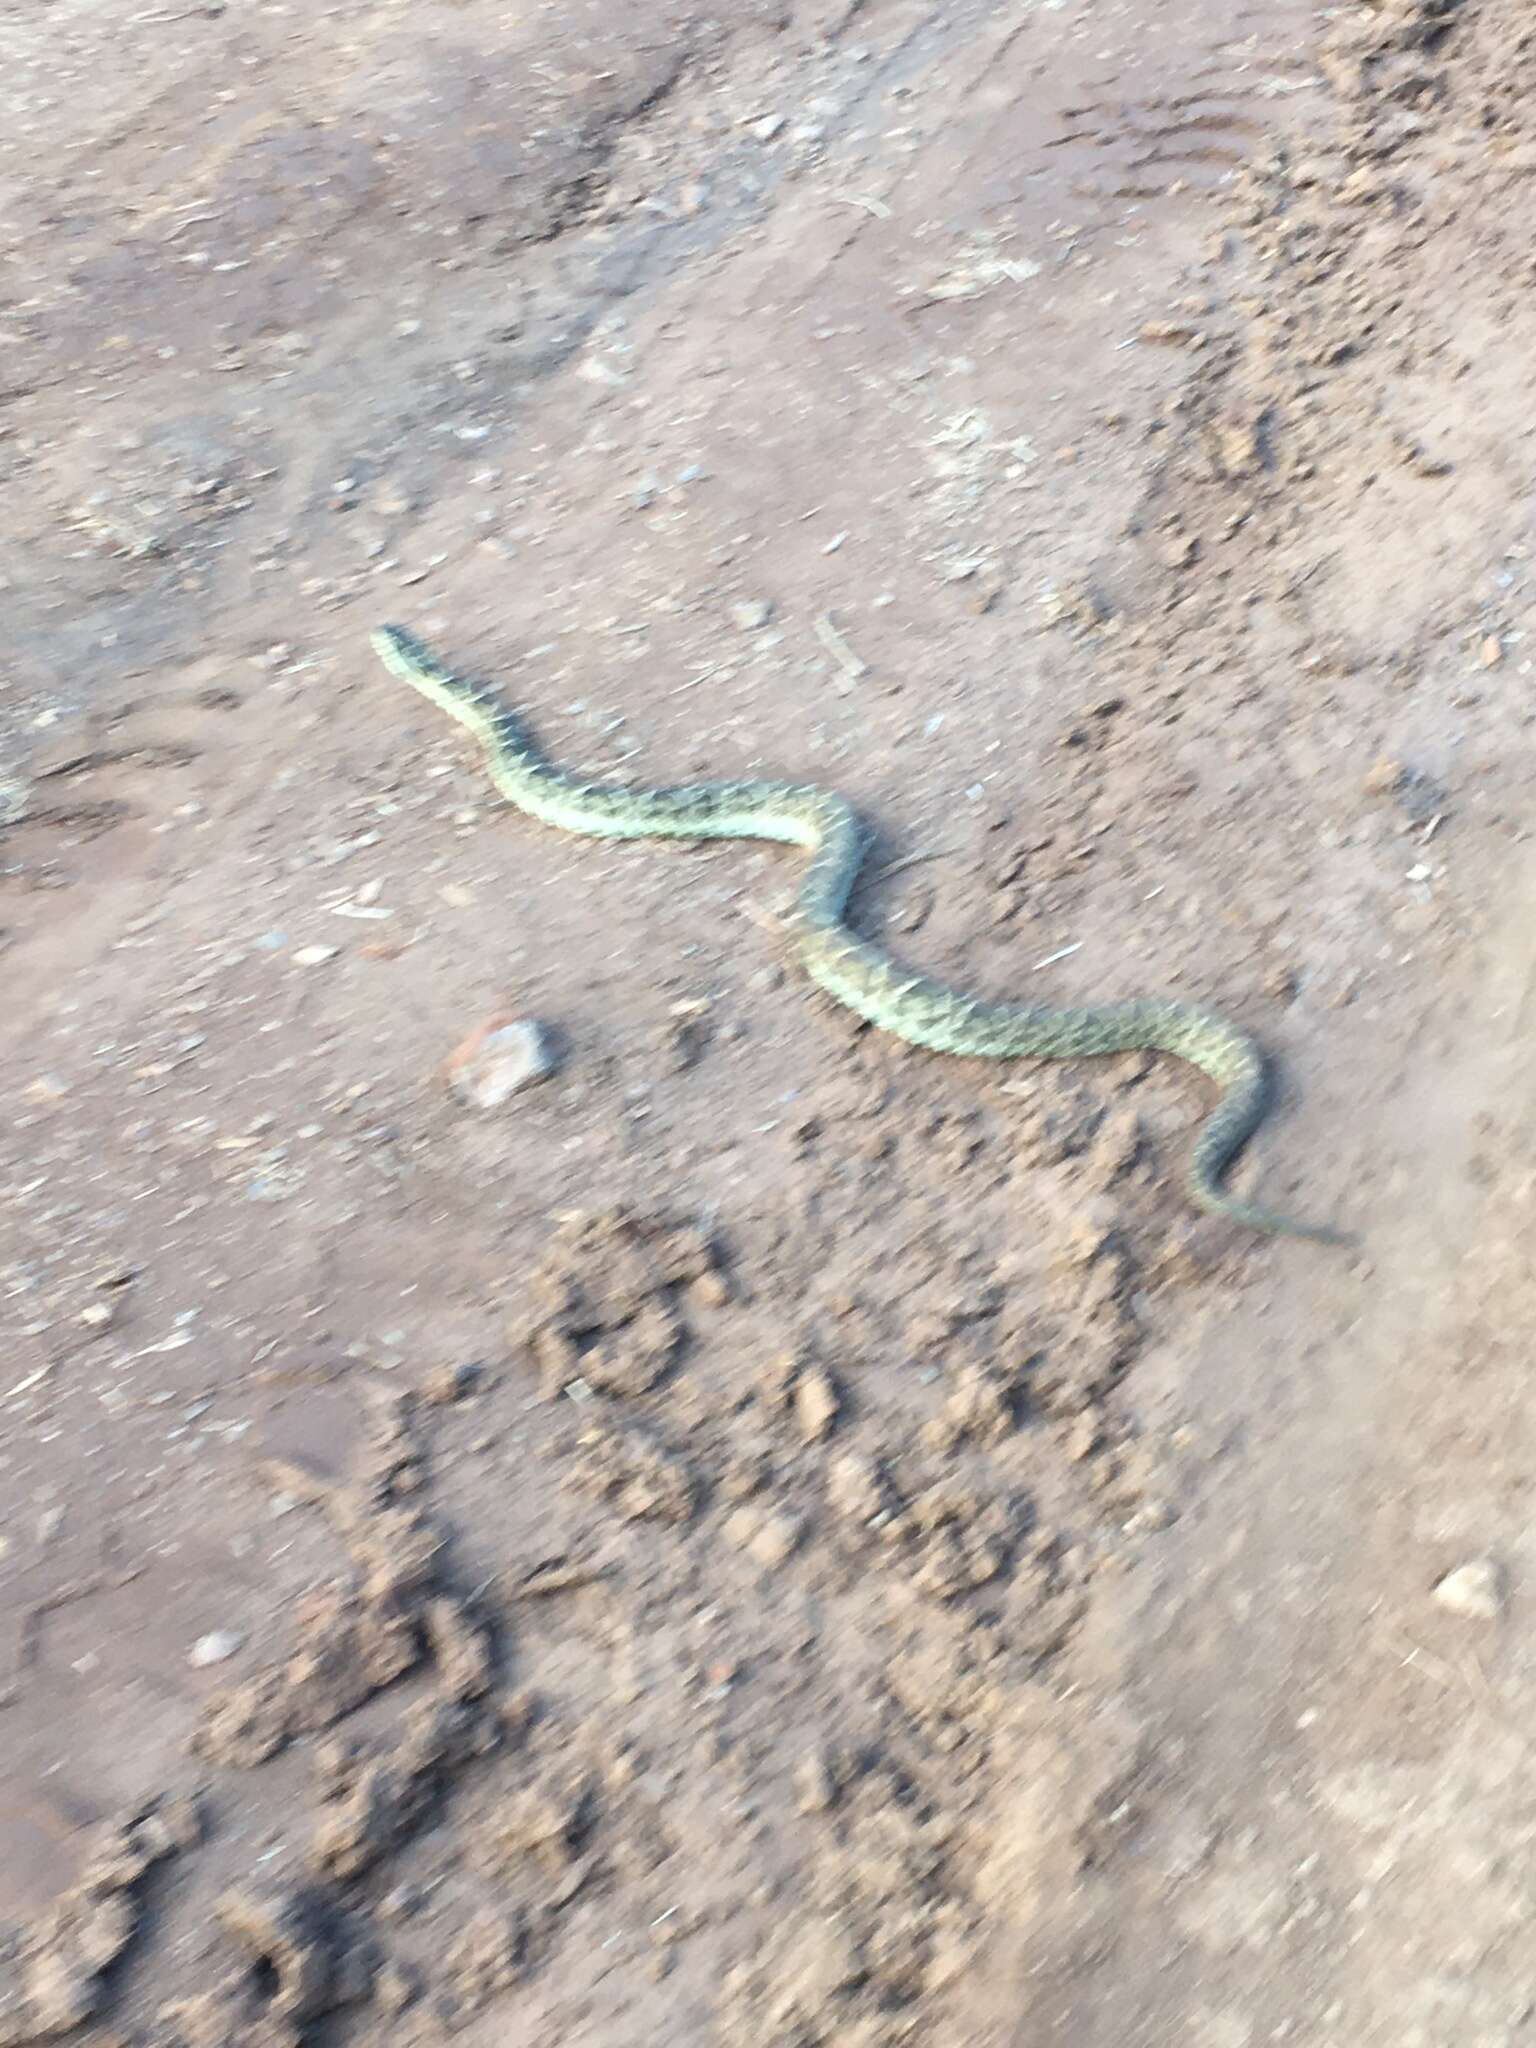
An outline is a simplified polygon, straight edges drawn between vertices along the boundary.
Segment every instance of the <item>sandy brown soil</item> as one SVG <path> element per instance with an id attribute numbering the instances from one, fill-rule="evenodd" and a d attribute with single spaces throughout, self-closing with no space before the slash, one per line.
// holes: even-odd
<path id="1" fill-rule="evenodd" d="M 1029 2048 L 1518 2048 L 1536 2030 L 1533 1351 L 1532 431 L 1536 37 L 1521 0 L 1394 0 L 1323 14 L 1297 0 L 683 0 L 663 17 L 601 0 L 50 4 L 0 14 L 0 575 L 0 1280 L 0 2038 L 177 2048 L 393 2043 Z M 392 617 L 504 687 L 568 764 L 655 780 L 765 772 L 836 782 L 875 829 L 858 918 L 914 963 L 998 993 L 1186 992 L 1240 1014 L 1279 1056 L 1287 1083 L 1241 1182 L 1360 1233 L 1355 1253 L 1249 1239 L 1185 1213 L 1177 1180 L 1202 1086 L 1168 1061 L 991 1069 L 907 1052 L 806 994 L 774 933 L 793 868 L 772 849 L 605 847 L 542 831 L 497 805 L 463 736 L 378 670 L 366 634 Z M 467 1101 L 473 1035 L 509 1017 L 542 1024 L 557 1071 L 490 1108 Z"/>

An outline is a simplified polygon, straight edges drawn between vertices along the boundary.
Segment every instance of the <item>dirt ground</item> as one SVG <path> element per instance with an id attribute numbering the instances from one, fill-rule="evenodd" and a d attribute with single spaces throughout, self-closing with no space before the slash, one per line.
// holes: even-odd
<path id="1" fill-rule="evenodd" d="M 0 10 L 0 631 L 0 2044 L 69 2038 L 101 2048 L 622 2047 L 835 2048 L 1516 2048 L 1536 2040 L 1536 1554 L 1533 798 L 1536 38 L 1526 0 L 747 0 L 650 12 L 596 0 L 13 2 Z M 566 765 L 651 782 L 769 772 L 839 786 L 872 827 L 857 920 L 906 959 L 966 986 L 1042 999 L 1181 992 L 1241 1017 L 1278 1057 L 1283 1089 L 1237 1180 L 1277 1206 L 1349 1226 L 1356 1250 L 1253 1238 L 1187 1212 L 1178 1183 L 1205 1084 L 1167 1059 L 989 1067 L 908 1051 L 805 990 L 777 931 L 795 860 L 774 848 L 607 846 L 546 831 L 496 802 L 466 737 L 381 670 L 367 634 L 393 618 L 504 691 Z M 491 1104 L 485 1030 L 536 1019 L 554 1071 Z"/>

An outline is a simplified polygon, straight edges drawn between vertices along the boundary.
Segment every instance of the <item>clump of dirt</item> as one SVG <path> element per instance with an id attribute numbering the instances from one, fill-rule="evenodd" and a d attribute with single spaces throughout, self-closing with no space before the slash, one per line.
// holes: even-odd
<path id="1" fill-rule="evenodd" d="M 733 2042 L 769 2038 L 819 2048 L 846 2041 L 882 2048 L 910 2040 L 924 1993 L 941 1993 L 974 1948 L 974 1933 L 953 1853 L 957 1837 L 950 1821 L 926 1808 L 920 1788 L 898 1768 L 880 1764 L 856 1776 L 840 1795 L 830 1838 L 812 1869 L 811 1892 L 778 1922 L 756 1957 L 727 1976 L 719 2009 L 723 2038 Z"/>
<path id="2" fill-rule="evenodd" d="M 678 1447 L 665 1441 L 657 1430 L 639 1425 L 625 1427 L 600 1420 L 583 1429 L 577 1440 L 575 1458 L 567 1484 L 612 1506 L 626 1520 L 653 1519 L 676 1526 L 690 1522 L 703 1492 L 696 1464 Z"/>
<path id="3" fill-rule="evenodd" d="M 435 1807 L 466 1765 L 521 1737 L 527 1706 L 514 1700 L 494 1710 L 453 1695 L 451 1673 L 448 1694 L 414 1703 L 385 1754 L 371 1754 L 367 1748 L 332 1737 L 314 1751 L 313 1778 L 319 1801 L 308 1854 L 312 1863 L 326 1878 L 354 1880 L 390 1853 Z"/>
<path id="4" fill-rule="evenodd" d="M 495 1693 L 498 1659 L 488 1623 L 445 1577 L 447 1546 L 429 1511 L 414 1398 L 390 1396 L 371 1408 L 354 1475 L 332 1483 L 291 1462 L 268 1460 L 264 1476 L 287 1495 L 320 1506 L 351 1556 L 349 1577 L 308 1597 L 296 1615 L 300 1644 L 280 1666 L 212 1697 L 193 1745 L 208 1762 L 247 1771 L 268 1762 L 299 1736 L 325 1735 L 311 1750 L 314 1815 L 301 1867 L 220 1897 L 215 1915 L 238 1954 L 213 1963 L 219 1984 L 161 2012 L 165 2048 L 209 2048 L 225 2041 L 246 2048 L 299 2048 L 322 2015 L 376 1996 L 384 2011 L 398 2011 L 415 2001 L 415 1979 L 368 1934 L 360 1886 L 442 1807 L 463 1772 L 524 1742 L 534 1709 L 527 1695 Z M 491 1950 L 476 1919 L 450 1947 L 442 1996 L 465 2016 L 502 1986 L 523 1941 Z M 398 1681 L 423 1672 L 428 1690 L 408 1703 L 387 1742 L 327 1733 Z"/>
<path id="5" fill-rule="evenodd" d="M 80 1876 L 34 1927 L 0 1930 L 0 2040 L 10 2048 L 70 2034 L 90 2019 L 106 2001 L 106 1975 L 129 1947 L 141 1919 L 141 1884 L 155 1864 L 196 1846 L 201 1833 L 198 1811 L 192 1800 L 170 1798 L 100 1829 Z"/>
<path id="6" fill-rule="evenodd" d="M 444 1542 L 419 1499 L 422 1475 L 410 1424 L 410 1402 L 402 1400 L 375 1404 L 360 1475 L 349 1483 L 328 1485 L 294 1464 L 269 1460 L 266 1475 L 276 1488 L 321 1506 L 351 1554 L 351 1575 L 306 1597 L 295 1618 L 297 1645 L 284 1663 L 209 1697 L 194 1746 L 207 1761 L 249 1768 L 274 1756 L 294 1737 L 327 1730 L 431 1655 L 448 1696 L 459 1700 L 487 1690 L 492 1658 L 484 1626 L 440 1589 Z"/>
<path id="7" fill-rule="evenodd" d="M 191 1998 L 168 2003 L 159 2012 L 150 2048 L 302 2048 L 314 2023 L 330 2013 L 369 1999 L 377 1963 L 372 1944 L 351 1927 L 326 1893 L 280 1875 L 224 1893 L 215 1904 L 216 1919 L 234 1954 L 210 1957 L 208 1973 L 217 1981 Z"/>
<path id="8" fill-rule="evenodd" d="M 514 1351 L 526 1351 L 551 1396 L 574 1383 L 611 1396 L 639 1396 L 653 1391 L 671 1372 L 687 1346 L 691 1316 L 718 1308 L 729 1299 L 729 1288 L 714 1242 L 699 1228 L 617 1210 L 569 1215 L 561 1223 L 528 1286 L 529 1305 L 520 1311 L 511 1334 Z"/>
<path id="9" fill-rule="evenodd" d="M 848 1408 L 847 1396 L 832 1373 L 813 1357 L 791 1350 L 780 1355 L 758 1376 L 757 1395 L 771 1418 L 791 1421 L 798 1439 L 807 1444 L 819 1444 L 827 1440 Z"/>
<path id="10" fill-rule="evenodd" d="M 525 1971 L 526 1933 L 517 1913 L 488 1907 L 475 1912 L 451 1943 L 444 1958 L 443 1987 L 437 2002 L 439 2010 L 451 2028 L 463 2025 L 519 1981 Z"/>

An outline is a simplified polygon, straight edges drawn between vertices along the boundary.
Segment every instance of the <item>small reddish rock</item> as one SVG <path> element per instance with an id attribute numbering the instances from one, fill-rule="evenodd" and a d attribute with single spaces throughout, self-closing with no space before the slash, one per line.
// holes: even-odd
<path id="1" fill-rule="evenodd" d="M 445 1062 L 444 1074 L 455 1096 L 470 1106 L 486 1110 L 500 1107 L 514 1092 L 553 1073 L 558 1061 L 543 1029 L 534 1019 L 516 1019 L 500 1014 L 485 1021 L 465 1038 Z"/>

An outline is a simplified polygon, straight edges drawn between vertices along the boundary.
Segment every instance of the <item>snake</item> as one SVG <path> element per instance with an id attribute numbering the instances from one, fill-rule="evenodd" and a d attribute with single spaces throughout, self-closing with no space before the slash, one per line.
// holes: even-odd
<path id="1" fill-rule="evenodd" d="M 1175 1056 L 1216 1083 L 1220 1097 L 1195 1136 L 1182 1186 L 1195 1208 L 1256 1232 L 1340 1243 L 1348 1239 L 1331 1226 L 1301 1222 L 1230 1195 L 1222 1180 L 1267 1113 L 1271 1094 L 1270 1066 L 1256 1040 L 1223 1015 L 1176 1000 L 1145 998 L 1063 1007 L 988 1000 L 909 971 L 847 926 L 844 913 L 863 859 L 866 838 L 857 814 L 839 792 L 819 785 L 752 779 L 658 787 L 585 781 L 547 760 L 496 694 L 444 666 L 414 635 L 398 625 L 382 625 L 371 640 L 387 670 L 468 730 L 479 744 L 492 782 L 504 799 L 537 821 L 573 833 L 612 839 L 757 840 L 795 846 L 809 854 L 786 926 L 792 950 L 811 981 L 858 1018 L 917 1048 L 991 1060 L 1087 1058 L 1139 1050 Z"/>

